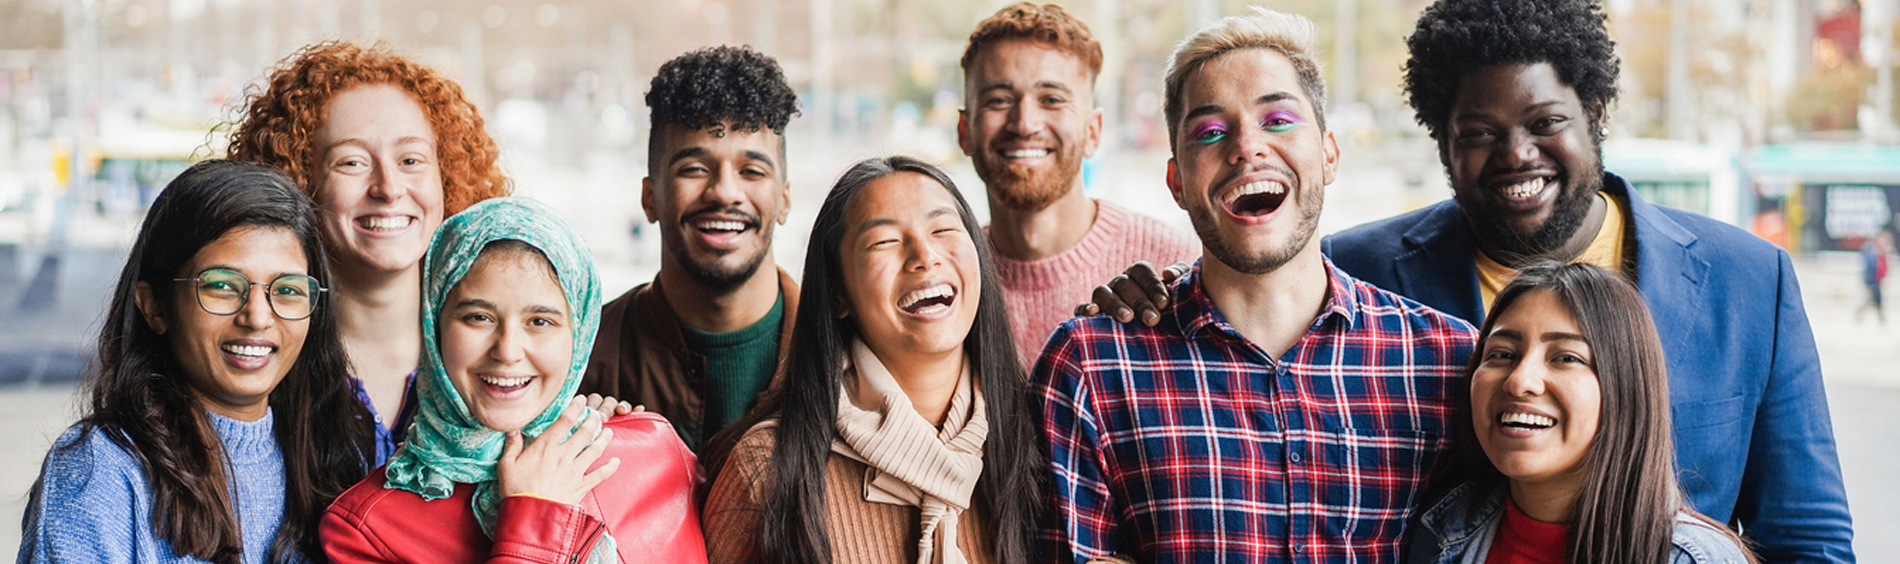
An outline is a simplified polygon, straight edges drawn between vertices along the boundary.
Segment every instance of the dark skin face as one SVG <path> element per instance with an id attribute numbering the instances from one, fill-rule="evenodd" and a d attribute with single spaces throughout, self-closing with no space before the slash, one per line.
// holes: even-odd
<path id="1" fill-rule="evenodd" d="M 1445 127 L 1440 131 L 1439 148 L 1457 202 L 1469 220 L 1481 252 L 1510 267 L 1538 258 L 1568 260 L 1579 255 L 1596 235 L 1607 206 L 1595 195 L 1601 188 L 1602 167 L 1597 139 L 1592 132 L 1601 122 L 1600 105 L 1586 105 L 1548 63 L 1495 65 L 1475 71 L 1464 78 Z"/>

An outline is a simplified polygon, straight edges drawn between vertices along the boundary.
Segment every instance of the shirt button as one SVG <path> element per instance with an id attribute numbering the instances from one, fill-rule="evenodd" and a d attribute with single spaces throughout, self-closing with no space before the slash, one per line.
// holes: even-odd
<path id="1" fill-rule="evenodd" d="M 1297 553 L 1303 552 L 1304 544 L 1297 542 L 1293 544 L 1293 551 Z"/>
<path id="2" fill-rule="evenodd" d="M 1292 452 L 1289 456 L 1289 460 L 1293 463 L 1301 463 L 1302 459 L 1301 455 L 1297 452 Z"/>

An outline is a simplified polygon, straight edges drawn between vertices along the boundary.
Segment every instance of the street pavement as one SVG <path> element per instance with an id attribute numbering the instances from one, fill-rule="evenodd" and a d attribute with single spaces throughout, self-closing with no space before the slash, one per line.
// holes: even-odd
<path id="1" fill-rule="evenodd" d="M 82 240 L 59 255 L 55 269 L 41 269 L 46 245 L 0 243 L 0 430 L 0 515 L 0 559 L 14 553 L 20 538 L 19 522 L 44 455 L 52 440 L 76 419 L 81 402 L 74 383 L 85 366 L 113 285 L 123 264 L 136 217 L 85 224 Z M 1889 304 L 1888 324 L 1854 319 L 1853 311 L 1865 297 L 1854 256 L 1831 255 L 1799 258 L 1796 265 L 1821 354 L 1834 427 L 1856 527 L 1856 551 L 1861 562 L 1900 562 L 1900 486 L 1900 351 L 1900 304 Z M 640 160 L 590 154 L 579 172 L 526 163 L 510 163 L 519 194 L 545 200 L 577 226 L 593 247 L 608 297 L 651 278 L 660 256 L 658 238 L 639 213 Z M 1339 180 L 1330 190 L 1320 229 L 1325 233 L 1427 204 L 1446 195 L 1442 175 L 1426 150 L 1405 148 L 1394 153 L 1426 156 L 1426 160 L 1347 155 Z M 792 152 L 793 205 L 788 223 L 778 228 L 776 261 L 797 276 L 811 222 L 835 176 L 854 159 L 905 150 L 900 146 L 850 146 L 850 151 L 824 154 Z M 1138 155 L 1105 158 L 1089 191 L 1187 230 L 1187 221 L 1161 186 L 1162 160 Z M 978 215 L 987 215 L 982 188 L 966 163 L 947 167 Z M 1355 166 L 1354 158 L 1379 160 L 1380 166 Z M 1900 283 L 1889 282 L 1888 296 L 1900 295 Z"/>

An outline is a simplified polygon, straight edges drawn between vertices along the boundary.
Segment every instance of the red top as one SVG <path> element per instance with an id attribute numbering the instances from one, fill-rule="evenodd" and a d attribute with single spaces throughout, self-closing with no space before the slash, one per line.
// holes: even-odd
<path id="1" fill-rule="evenodd" d="M 1546 523 L 1531 518 L 1523 514 L 1511 500 L 1506 497 L 1506 513 L 1497 536 L 1486 557 L 1485 564 L 1564 564 L 1570 525 Z"/>
<path id="2" fill-rule="evenodd" d="M 696 460 L 664 418 L 652 413 L 642 412 L 615 417 L 606 424 L 616 435 L 594 468 L 617 456 L 623 463 L 613 476 L 592 490 L 579 504 L 566 504 L 526 495 L 503 498 L 493 538 L 483 533 L 469 504 L 476 487 L 460 483 L 449 498 L 429 501 L 410 491 L 385 488 L 385 471 L 380 467 L 337 499 L 327 511 L 319 527 L 325 551 L 333 563 L 410 562 L 569 563 L 589 550 L 602 533 L 612 533 L 622 562 L 705 562 L 706 554 L 694 495 Z"/>

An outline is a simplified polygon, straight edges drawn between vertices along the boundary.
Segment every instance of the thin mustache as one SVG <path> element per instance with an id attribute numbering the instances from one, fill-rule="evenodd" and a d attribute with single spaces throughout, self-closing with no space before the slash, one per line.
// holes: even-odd
<path id="1" fill-rule="evenodd" d="M 719 213 L 742 216 L 748 221 L 754 223 L 759 223 L 761 219 L 757 215 L 750 213 L 737 206 L 728 206 L 724 207 L 712 207 L 693 211 L 683 216 L 683 220 L 690 220 L 700 215 Z"/>

